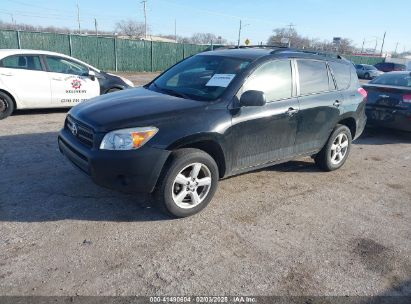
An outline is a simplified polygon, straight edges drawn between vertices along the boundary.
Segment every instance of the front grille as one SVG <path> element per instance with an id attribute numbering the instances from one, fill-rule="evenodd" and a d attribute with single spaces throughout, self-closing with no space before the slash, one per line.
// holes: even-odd
<path id="1" fill-rule="evenodd" d="M 66 128 L 83 144 L 89 148 L 92 148 L 93 146 L 94 137 L 94 133 L 92 129 L 79 122 L 70 116 L 67 116 L 66 123 Z"/>

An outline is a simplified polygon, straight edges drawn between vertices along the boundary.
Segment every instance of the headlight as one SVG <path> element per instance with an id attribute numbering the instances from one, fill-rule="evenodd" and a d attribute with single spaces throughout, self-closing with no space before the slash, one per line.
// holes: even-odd
<path id="1" fill-rule="evenodd" d="M 134 128 L 124 129 L 112 131 L 106 134 L 101 142 L 100 149 L 105 150 L 128 150 L 137 149 L 144 145 L 148 141 L 159 131 L 156 127 L 142 127 L 140 128 Z"/>
<path id="2" fill-rule="evenodd" d="M 128 79 L 121 77 L 120 77 L 126 84 L 132 87 L 134 87 L 134 84 Z"/>

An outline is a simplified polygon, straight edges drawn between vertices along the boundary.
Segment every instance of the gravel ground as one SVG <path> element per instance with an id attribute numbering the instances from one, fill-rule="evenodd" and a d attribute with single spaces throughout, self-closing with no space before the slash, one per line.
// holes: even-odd
<path id="1" fill-rule="evenodd" d="M 341 170 L 329 173 L 320 172 L 309 157 L 221 181 L 213 202 L 202 213 L 186 219 L 173 220 L 158 212 L 144 196 L 120 194 L 97 186 L 71 166 L 58 150 L 56 140 L 57 132 L 64 122 L 65 110 L 22 111 L 0 122 L 0 295 L 208 295 L 237 294 L 247 295 L 411 295 L 411 134 L 370 128 L 354 145 L 349 159 Z"/>

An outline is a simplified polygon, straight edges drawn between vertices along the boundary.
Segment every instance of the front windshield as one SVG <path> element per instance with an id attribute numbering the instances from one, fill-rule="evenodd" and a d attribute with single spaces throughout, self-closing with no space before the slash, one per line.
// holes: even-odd
<path id="1" fill-rule="evenodd" d="M 150 90 L 154 90 L 163 93 L 176 96 L 198 100 L 209 101 L 218 99 L 224 92 L 234 77 L 242 71 L 250 62 L 250 60 L 223 56 L 203 55 L 198 55 L 190 58 L 173 67 L 158 78 L 149 87 Z"/>

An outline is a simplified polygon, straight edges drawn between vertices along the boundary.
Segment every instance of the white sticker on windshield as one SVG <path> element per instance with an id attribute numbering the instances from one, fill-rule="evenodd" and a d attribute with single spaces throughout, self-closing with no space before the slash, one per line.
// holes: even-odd
<path id="1" fill-rule="evenodd" d="M 237 74 L 214 74 L 212 78 L 207 82 L 206 86 L 227 87 L 235 76 Z"/>

